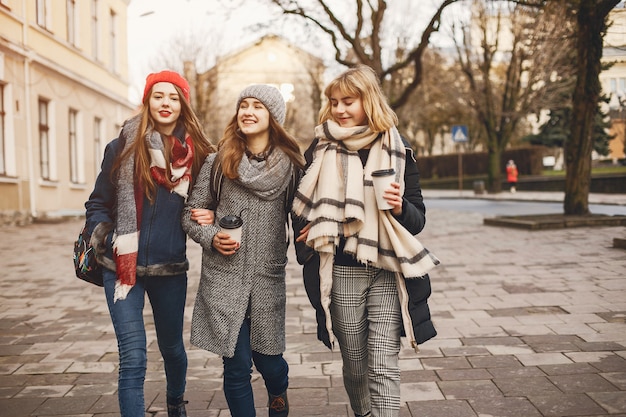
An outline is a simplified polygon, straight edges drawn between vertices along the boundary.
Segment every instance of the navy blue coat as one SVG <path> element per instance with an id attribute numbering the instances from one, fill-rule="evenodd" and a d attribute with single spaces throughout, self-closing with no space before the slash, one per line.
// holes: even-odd
<path id="1" fill-rule="evenodd" d="M 178 275 L 188 270 L 189 265 L 186 255 L 186 235 L 182 228 L 181 217 L 185 202 L 183 197 L 157 184 L 153 203 L 144 196 L 138 245 L 137 276 L 155 276 Z M 96 180 L 94 188 L 86 204 L 86 224 L 96 251 L 99 262 L 109 269 L 116 270 L 113 260 L 112 241 L 113 230 L 116 220 L 117 183 L 112 171 L 116 158 L 121 154 L 123 139 L 118 138 L 110 142 L 106 147 L 100 173 Z"/>

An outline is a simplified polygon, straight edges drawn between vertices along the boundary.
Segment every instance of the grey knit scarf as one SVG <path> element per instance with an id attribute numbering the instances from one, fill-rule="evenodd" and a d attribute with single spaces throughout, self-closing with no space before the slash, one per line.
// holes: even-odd
<path id="1" fill-rule="evenodd" d="M 269 154 L 266 159 L 260 160 L 254 159 L 250 159 L 244 154 L 240 162 L 238 170 L 239 178 L 235 180 L 261 199 L 266 200 L 275 200 L 286 189 L 291 178 L 293 168 L 290 159 L 280 148 L 276 147 Z"/>

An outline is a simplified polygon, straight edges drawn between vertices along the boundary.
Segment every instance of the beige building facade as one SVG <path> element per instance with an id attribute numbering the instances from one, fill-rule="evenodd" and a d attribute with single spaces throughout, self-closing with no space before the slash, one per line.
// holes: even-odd
<path id="1" fill-rule="evenodd" d="M 117 136 L 122 122 L 132 114 L 134 109 L 128 99 L 128 73 L 126 33 L 126 11 L 130 0 L 0 0 L 0 224 L 19 223 L 70 213 L 82 213 L 98 172 L 106 143 Z"/>
<path id="2" fill-rule="evenodd" d="M 235 114 L 238 95 L 246 86 L 257 83 L 273 85 L 281 91 L 287 103 L 285 127 L 299 142 L 303 150 L 312 140 L 319 110 L 321 106 L 321 98 L 325 68 L 322 60 L 291 44 L 282 38 L 274 35 L 267 35 L 252 44 L 217 59 L 216 65 L 205 73 L 198 75 L 199 81 L 197 85 L 202 86 L 203 93 L 198 95 L 201 102 L 196 108 L 204 123 L 206 132 L 215 144 L 219 140 L 227 124 Z M 187 68 L 185 74 L 188 79 L 192 79 L 191 68 Z"/>

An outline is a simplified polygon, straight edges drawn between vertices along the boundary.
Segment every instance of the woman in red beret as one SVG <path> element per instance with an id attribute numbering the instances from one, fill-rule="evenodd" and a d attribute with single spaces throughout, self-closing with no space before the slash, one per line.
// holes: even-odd
<path id="1" fill-rule="evenodd" d="M 182 335 L 189 263 L 186 256 L 186 235 L 181 226 L 181 214 L 189 192 L 206 157 L 215 150 L 204 134 L 200 123 L 190 105 L 189 83 L 174 71 L 161 71 L 147 76 L 140 114 L 125 121 L 119 137 L 107 145 L 101 170 L 86 206 L 87 227 L 99 262 L 103 267 L 104 290 L 118 343 L 119 361 L 118 395 L 121 417 L 145 416 L 144 385 L 147 364 L 146 329 L 142 318 L 146 293 L 152 307 L 157 341 L 163 359 L 167 383 L 166 390 L 168 417 L 186 417 L 184 396 L 187 367 L 187 358 Z M 204 214 L 212 223 L 212 211 Z"/>

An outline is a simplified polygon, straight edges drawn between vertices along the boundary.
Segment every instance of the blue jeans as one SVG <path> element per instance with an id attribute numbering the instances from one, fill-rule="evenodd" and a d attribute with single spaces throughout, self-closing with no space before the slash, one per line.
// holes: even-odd
<path id="1" fill-rule="evenodd" d="M 250 319 L 245 319 L 240 330 L 233 358 L 223 357 L 224 371 L 224 392 L 232 417 L 256 417 L 251 379 L 252 369 L 252 362 L 263 377 L 267 391 L 274 395 L 278 395 L 286 391 L 288 386 L 288 365 L 282 354 L 276 355 L 265 355 L 251 350 L 250 341 Z"/>
<path id="2" fill-rule="evenodd" d="M 186 381 L 187 357 L 182 337 L 184 309 L 186 300 L 187 274 L 162 277 L 137 277 L 137 281 L 125 300 L 119 300 L 113 304 L 113 296 L 116 277 L 116 273 L 104 268 L 104 288 L 111 317 L 118 343 L 119 361 L 118 399 L 122 417 L 136 417 L 145 415 L 144 394 L 144 385 L 147 363 L 146 332 L 143 317 L 146 292 L 152 307 L 158 345 L 163 358 L 167 384 L 167 397 L 178 398 L 184 394 Z"/>

